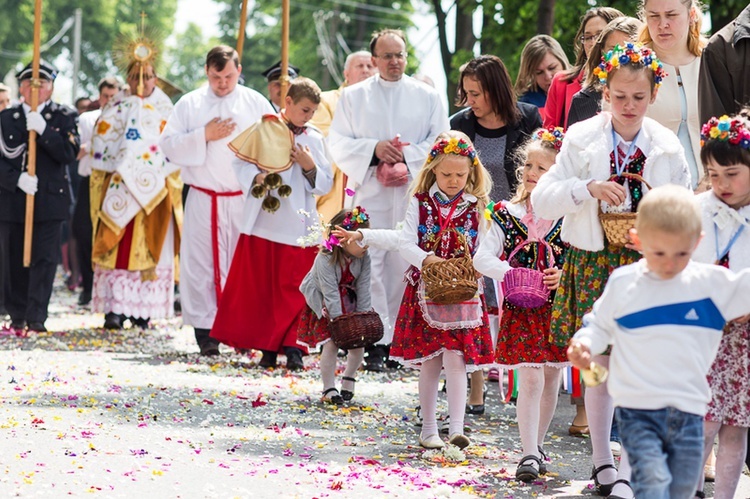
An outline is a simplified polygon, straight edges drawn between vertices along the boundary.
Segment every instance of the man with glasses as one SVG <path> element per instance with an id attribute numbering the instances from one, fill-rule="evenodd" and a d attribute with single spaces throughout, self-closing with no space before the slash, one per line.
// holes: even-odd
<path id="1" fill-rule="evenodd" d="M 51 101 L 57 70 L 49 64 L 41 62 L 39 72 L 38 105 L 35 111 L 31 111 L 32 68 L 30 63 L 17 75 L 22 103 L 0 112 L 0 224 L 0 253 L 7 261 L 9 274 L 5 280 L 5 304 L 11 318 L 11 328 L 18 332 L 28 327 L 29 331 L 44 332 L 48 306 L 60 252 L 63 221 L 67 219 L 71 199 L 67 169 L 67 165 L 74 161 L 79 149 L 76 114 L 74 110 Z M 27 269 L 23 264 L 24 232 L 27 195 L 34 195 L 34 212 L 31 263 Z M 36 175 L 30 175 L 27 170 L 29 131 L 36 131 Z"/>
<path id="2" fill-rule="evenodd" d="M 347 198 L 347 206 L 361 205 L 368 210 L 373 228 L 393 228 L 404 218 L 408 202 L 407 196 L 408 184 L 422 166 L 432 143 L 438 134 L 450 128 L 446 113 L 436 90 L 404 74 L 407 56 L 405 35 L 401 30 L 385 29 L 374 33 L 369 47 L 378 73 L 357 85 L 344 88 L 335 112 L 328 140 L 332 155 L 337 165 L 348 177 L 347 187 L 355 191 L 353 198 Z M 393 328 L 404 289 L 403 274 L 409 265 L 397 254 L 371 248 L 372 272 L 371 286 L 373 307 L 380 315 L 385 327 L 385 334 L 379 344 L 367 349 L 366 368 L 373 371 L 382 370 L 393 334 Z"/>

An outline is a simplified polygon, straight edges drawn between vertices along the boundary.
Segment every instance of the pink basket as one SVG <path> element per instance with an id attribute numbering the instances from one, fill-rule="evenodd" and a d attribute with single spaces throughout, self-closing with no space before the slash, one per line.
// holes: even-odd
<path id="1" fill-rule="evenodd" d="M 524 308 L 536 308 L 541 306 L 546 302 L 549 297 L 550 292 L 543 281 L 544 274 L 537 270 L 519 267 L 510 269 L 505 275 L 502 284 L 503 295 L 506 300 L 512 304 Z"/>
<path id="2" fill-rule="evenodd" d="M 550 291 L 543 281 L 544 273 L 539 270 L 521 267 L 516 267 L 507 271 L 501 285 L 504 297 L 508 302 L 519 307 L 526 308 L 536 308 L 545 304 L 549 297 Z M 545 245 L 549 268 L 554 267 L 554 261 L 552 255 L 552 250 L 546 241 L 543 240 L 539 242 Z M 521 243 L 511 253 L 508 258 L 509 263 L 515 255 L 526 243 Z"/>

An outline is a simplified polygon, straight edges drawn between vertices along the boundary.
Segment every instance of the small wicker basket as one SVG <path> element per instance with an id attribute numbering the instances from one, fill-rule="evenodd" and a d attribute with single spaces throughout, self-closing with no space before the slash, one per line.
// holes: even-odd
<path id="1" fill-rule="evenodd" d="M 536 308 L 544 305 L 547 301 L 551 292 L 543 281 L 544 276 L 543 272 L 535 269 L 520 267 L 510 269 L 505 274 L 501 285 L 504 299 L 516 306 L 524 308 Z M 554 267 L 554 262 L 551 249 L 548 243 L 543 240 L 539 242 L 545 245 L 549 268 Z M 517 246 L 511 253 L 508 258 L 509 263 L 517 252 L 526 245 L 523 243 Z"/>
<path id="2" fill-rule="evenodd" d="M 617 248 L 623 247 L 630 242 L 629 235 L 630 229 L 634 227 L 637 214 L 633 212 L 621 213 L 606 213 L 601 210 L 601 200 L 599 203 L 599 219 L 609 246 Z M 630 178 L 640 181 L 650 189 L 650 185 L 642 176 L 625 172 L 621 176 Z"/>
<path id="3" fill-rule="evenodd" d="M 358 312 L 342 315 L 332 320 L 329 325 L 332 340 L 336 346 L 342 349 L 352 349 L 364 347 L 375 343 L 383 337 L 384 331 L 383 324 L 378 314 L 372 310 L 365 312 Z"/>
<path id="4" fill-rule="evenodd" d="M 438 304 L 457 304 L 468 300 L 476 295 L 478 288 L 477 278 L 467 240 L 464 237 L 464 256 L 427 264 L 422 267 L 421 275 L 425 285 L 425 291 L 430 300 Z"/>

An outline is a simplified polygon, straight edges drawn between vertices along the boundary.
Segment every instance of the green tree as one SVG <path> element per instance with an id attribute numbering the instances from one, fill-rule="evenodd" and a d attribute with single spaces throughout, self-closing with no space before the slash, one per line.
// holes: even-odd
<path id="1" fill-rule="evenodd" d="M 93 94 L 97 82 L 102 76 L 116 72 L 111 59 L 111 53 L 115 38 L 121 33 L 133 32 L 140 23 L 140 12 L 146 12 L 146 26 L 165 35 L 172 33 L 178 0 L 161 0 L 157 3 L 144 0 L 58 0 L 43 2 L 41 39 L 43 44 L 60 31 L 66 20 L 72 17 L 77 8 L 82 9 L 82 34 L 81 63 L 79 79 L 83 88 Z M 0 0 L 0 8 L 4 14 L 0 19 L 0 75 L 29 62 L 32 56 L 33 40 L 34 0 Z M 47 61 L 54 61 L 60 54 L 70 58 L 73 48 L 73 30 L 69 29 L 57 42 L 41 53 Z"/>
<path id="2" fill-rule="evenodd" d="M 186 92 L 193 90 L 202 84 L 206 80 L 204 67 L 206 55 L 212 47 L 219 44 L 218 40 L 205 40 L 201 27 L 191 22 L 182 33 L 176 33 L 174 47 L 168 48 L 165 55 L 167 71 L 165 73 L 172 83 Z"/>
<path id="3" fill-rule="evenodd" d="M 289 62 L 300 68 L 302 74 L 313 79 L 325 90 L 339 85 L 345 57 L 348 53 L 367 48 L 373 31 L 383 28 L 407 28 L 411 25 L 410 16 L 413 11 L 410 1 L 398 2 L 383 0 L 373 0 L 366 3 L 352 0 L 321 0 L 314 2 L 297 2 L 291 0 Z M 248 29 L 243 54 L 243 72 L 247 85 L 262 92 L 267 85 L 260 72 L 280 60 L 281 24 L 281 6 L 279 1 L 257 0 L 249 9 Z M 220 29 L 223 43 L 235 46 L 239 27 L 240 2 L 232 0 L 221 0 L 227 3 L 221 15 Z M 411 65 L 406 71 L 415 69 Z M 417 61 L 409 61 L 413 66 Z"/>

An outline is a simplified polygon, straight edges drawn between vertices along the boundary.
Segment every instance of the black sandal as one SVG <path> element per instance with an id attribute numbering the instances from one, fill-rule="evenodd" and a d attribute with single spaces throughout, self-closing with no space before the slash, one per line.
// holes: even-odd
<path id="1" fill-rule="evenodd" d="M 527 455 L 520 460 L 515 475 L 516 479 L 528 483 L 538 479 L 539 475 L 539 468 L 541 468 L 541 461 L 537 456 L 531 455 Z M 535 467 L 531 464 L 526 464 L 529 462 L 536 462 L 538 467 Z"/>
<path id="2" fill-rule="evenodd" d="M 599 482 L 598 478 L 598 474 L 602 471 L 606 469 L 613 469 L 617 472 L 617 468 L 612 464 L 605 464 L 598 467 L 593 467 L 591 477 L 594 481 L 597 493 L 601 496 L 609 496 L 616 482 L 617 481 L 607 484 L 603 484 Z"/>
<path id="3" fill-rule="evenodd" d="M 354 393 L 355 392 L 348 390 L 344 390 L 343 387 L 340 393 L 341 397 L 343 401 L 347 402 L 353 399 Z M 354 378 L 346 376 L 343 376 L 341 379 L 345 381 L 350 381 L 348 382 L 356 383 L 357 380 Z"/>
<path id="4" fill-rule="evenodd" d="M 705 499 L 705 493 L 701 490 L 695 492 L 695 498 L 700 499 Z"/>
<path id="5" fill-rule="evenodd" d="M 632 488 L 630 483 L 629 480 L 623 479 L 617 479 L 612 485 L 613 490 L 618 483 L 621 483 L 626 485 L 630 488 L 632 493 Z M 609 494 L 608 499 L 630 499 L 621 496 Z"/>
<path id="6" fill-rule="evenodd" d="M 324 403 L 339 405 L 343 404 L 344 401 L 338 390 L 334 387 L 328 389 L 323 392 L 322 401 Z M 331 397 L 326 397 L 330 392 L 335 392 L 335 394 L 330 396 Z"/>

